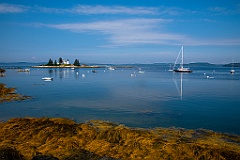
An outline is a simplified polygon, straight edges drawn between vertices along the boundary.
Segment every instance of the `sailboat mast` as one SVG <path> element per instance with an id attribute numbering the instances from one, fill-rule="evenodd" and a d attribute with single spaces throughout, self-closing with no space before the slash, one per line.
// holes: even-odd
<path id="1" fill-rule="evenodd" d="M 184 55 L 183 45 L 182 47 L 181 51 L 182 49 L 182 53 L 181 62 L 182 60 L 181 64 L 181 68 L 183 68 L 183 53 Z"/>

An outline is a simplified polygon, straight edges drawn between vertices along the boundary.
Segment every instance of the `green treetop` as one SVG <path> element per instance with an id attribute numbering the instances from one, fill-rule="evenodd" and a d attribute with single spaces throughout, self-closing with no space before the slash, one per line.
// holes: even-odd
<path id="1" fill-rule="evenodd" d="M 76 66 L 80 66 L 80 63 L 78 59 L 75 59 L 74 64 L 72 65 Z"/>
<path id="2" fill-rule="evenodd" d="M 53 62 L 52 59 L 49 59 L 49 63 L 48 61 L 47 66 L 53 66 Z"/>

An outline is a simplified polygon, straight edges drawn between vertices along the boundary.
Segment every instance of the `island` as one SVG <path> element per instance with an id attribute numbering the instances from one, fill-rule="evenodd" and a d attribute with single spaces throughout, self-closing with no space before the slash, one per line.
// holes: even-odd
<path id="1" fill-rule="evenodd" d="M 108 68 L 111 66 L 109 65 L 94 65 L 80 64 L 79 60 L 77 59 L 76 58 L 73 64 L 71 64 L 69 60 L 65 60 L 60 57 L 58 61 L 58 63 L 55 59 L 53 63 L 53 60 L 51 59 L 50 58 L 47 64 L 44 64 L 36 66 L 32 66 L 32 68 L 73 68 L 71 69 L 80 68 Z M 133 66 L 125 65 L 113 65 L 115 66 L 111 68 L 117 69 L 115 68 L 134 68 Z"/>
<path id="2" fill-rule="evenodd" d="M 103 66 L 95 65 L 80 64 L 79 60 L 77 59 L 76 58 L 73 64 L 72 64 L 68 61 L 70 60 L 65 60 L 60 57 L 57 63 L 56 59 L 53 63 L 53 60 L 50 58 L 47 64 L 43 64 L 38 66 L 32 66 L 32 68 L 103 68 Z"/>

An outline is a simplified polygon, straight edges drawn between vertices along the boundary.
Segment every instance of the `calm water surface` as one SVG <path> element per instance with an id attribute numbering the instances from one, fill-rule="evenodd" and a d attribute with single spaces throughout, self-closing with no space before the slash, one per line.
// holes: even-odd
<path id="1" fill-rule="evenodd" d="M 124 124 L 131 127 L 142 127 L 146 128 L 161 127 L 179 127 L 191 129 L 203 128 L 221 132 L 240 134 L 240 69 L 235 69 L 236 73 L 232 76 L 229 72 L 231 68 L 216 66 L 190 66 L 195 72 L 188 74 L 173 73 L 168 71 L 169 65 L 152 64 L 154 65 L 136 65 L 136 68 L 126 69 L 119 69 L 111 71 L 104 68 L 96 69 L 97 73 L 92 73 L 90 69 L 43 69 L 31 68 L 30 73 L 22 72 L 17 72 L 17 70 L 7 69 L 6 76 L 0 78 L 0 82 L 5 84 L 9 87 L 15 87 L 18 93 L 34 97 L 32 99 L 19 102 L 4 103 L 0 104 L 0 120 L 7 120 L 14 117 L 66 117 L 74 120 L 78 122 L 84 122 L 93 119 L 112 121 L 118 123 Z M 47 82 L 40 79 L 46 76 L 53 77 L 53 81 Z M 146 72 L 142 74 L 138 73 L 139 68 Z M 86 77 L 81 77 L 83 73 Z"/>

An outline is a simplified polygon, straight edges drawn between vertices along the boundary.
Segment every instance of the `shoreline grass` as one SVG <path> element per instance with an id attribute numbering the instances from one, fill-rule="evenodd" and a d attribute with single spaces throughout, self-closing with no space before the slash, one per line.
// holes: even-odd
<path id="1" fill-rule="evenodd" d="M 156 128 L 152 129 L 130 128 L 123 125 L 119 125 L 109 122 L 94 120 L 92 120 L 87 123 L 77 123 L 71 120 L 64 118 L 13 118 L 6 122 L 0 123 L 0 155 L 8 155 L 14 153 L 23 159 L 29 160 L 35 157 L 54 157 L 58 159 L 82 159 L 78 157 L 89 157 L 85 159 L 100 159 L 104 157 L 106 159 L 152 159 L 214 159 L 219 160 L 232 159 L 240 159 L 240 136 L 236 135 L 229 135 L 202 129 L 194 130 L 190 130 L 174 128 Z"/>

